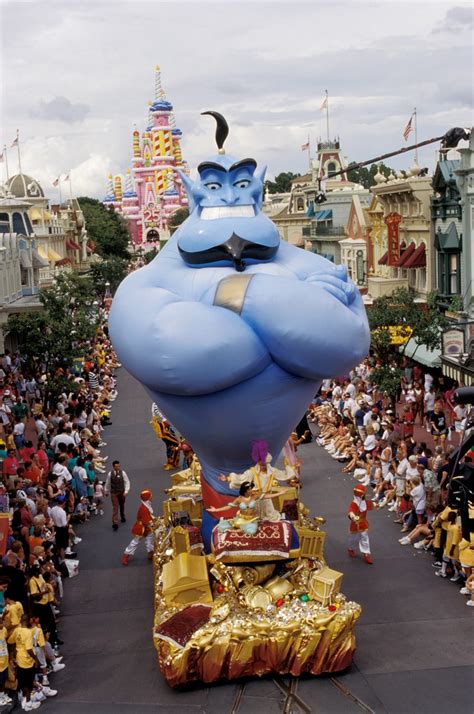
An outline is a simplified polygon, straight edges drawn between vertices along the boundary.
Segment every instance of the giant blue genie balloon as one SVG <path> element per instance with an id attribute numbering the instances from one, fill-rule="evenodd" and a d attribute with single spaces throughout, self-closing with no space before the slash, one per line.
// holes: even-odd
<path id="1" fill-rule="evenodd" d="M 369 351 L 369 329 L 361 296 L 344 267 L 281 241 L 273 223 L 261 212 L 265 169 L 257 170 L 255 159 L 237 159 L 224 153 L 223 145 L 228 133 L 227 122 L 218 112 L 207 112 L 216 118 L 218 154 L 199 165 L 196 181 L 181 175 L 189 197 L 190 215 L 151 263 L 129 275 L 121 284 L 114 299 L 110 317 L 110 333 L 121 362 L 144 386 L 172 423 L 186 436 L 197 452 L 203 468 L 203 493 L 205 505 L 224 506 L 236 494 L 218 474 L 243 471 L 251 465 L 251 440 L 267 440 L 271 453 L 277 455 L 312 399 L 323 378 L 346 373 Z"/>

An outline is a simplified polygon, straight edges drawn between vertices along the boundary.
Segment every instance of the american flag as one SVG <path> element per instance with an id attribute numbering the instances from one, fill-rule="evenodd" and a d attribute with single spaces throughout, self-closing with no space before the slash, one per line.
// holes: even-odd
<path id="1" fill-rule="evenodd" d="M 69 181 L 69 173 L 68 176 L 67 174 L 63 180 L 64 181 Z"/>
<path id="2" fill-rule="evenodd" d="M 13 142 L 12 141 L 11 148 L 18 146 L 18 135 Z"/>
<path id="3" fill-rule="evenodd" d="M 325 109 L 327 109 L 328 105 L 328 97 L 326 94 L 325 98 L 322 103 L 320 107 L 320 109 L 321 111 Z"/>
<path id="4" fill-rule="evenodd" d="M 412 130 L 412 126 L 413 114 L 412 114 L 403 132 L 403 136 L 406 142 L 406 139 L 407 141 L 409 135 L 413 129 Z"/>
<path id="5" fill-rule="evenodd" d="M 309 150 L 310 146 L 309 140 L 308 142 L 300 146 L 302 151 Z"/>
<path id="6" fill-rule="evenodd" d="M 59 185 L 59 177 L 54 181 L 53 180 L 52 184 L 55 188 L 56 187 Z"/>

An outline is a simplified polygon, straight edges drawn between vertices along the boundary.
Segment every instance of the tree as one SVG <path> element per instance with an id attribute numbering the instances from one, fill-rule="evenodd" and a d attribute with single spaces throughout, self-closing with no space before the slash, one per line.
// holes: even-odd
<path id="1" fill-rule="evenodd" d="M 189 209 L 185 207 L 176 210 L 169 218 L 168 225 L 171 235 L 175 232 L 178 227 L 189 217 Z"/>
<path id="2" fill-rule="evenodd" d="M 112 256 L 100 262 L 93 265 L 90 272 L 96 290 L 104 295 L 108 286 L 112 294 L 114 294 L 117 288 L 127 274 L 128 262 L 126 259 L 116 256 Z"/>
<path id="3" fill-rule="evenodd" d="M 391 173 L 395 173 L 391 168 L 382 163 L 370 165 L 370 168 L 365 167 L 357 168 L 350 168 L 357 166 L 356 162 L 351 162 L 347 168 L 347 176 L 348 180 L 360 184 L 365 188 L 370 188 L 375 185 L 375 175 L 379 172 L 388 177 Z"/>
<path id="4" fill-rule="evenodd" d="M 76 273 L 61 273 L 51 287 L 41 291 L 40 298 L 43 308 L 39 313 L 12 314 L 3 328 L 4 332 L 14 332 L 21 347 L 28 366 L 35 370 L 40 362 L 45 364 L 47 371 L 59 367 L 66 368 L 72 366 L 75 357 L 81 356 L 83 343 L 94 336 L 98 322 L 98 317 L 95 288 L 91 280 Z"/>
<path id="5" fill-rule="evenodd" d="M 274 181 L 267 180 L 265 183 L 265 187 L 269 192 L 270 194 L 281 193 L 287 193 L 291 191 L 291 186 L 292 180 L 299 177 L 301 175 L 299 173 L 295 174 L 291 172 L 282 172 L 276 176 Z"/>
<path id="6" fill-rule="evenodd" d="M 117 256 L 125 259 L 129 258 L 128 247 L 130 236 L 126 221 L 112 208 L 107 208 L 99 201 L 95 199 L 87 197 L 80 197 L 78 201 L 83 212 L 89 239 L 95 243 L 97 252 L 100 256 L 107 258 L 111 256 Z"/>

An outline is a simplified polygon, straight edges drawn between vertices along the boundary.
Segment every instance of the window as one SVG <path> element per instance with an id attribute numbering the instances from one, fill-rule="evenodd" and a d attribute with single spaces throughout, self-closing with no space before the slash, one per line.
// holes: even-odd
<path id="1" fill-rule="evenodd" d="M 304 211 L 304 198 L 300 197 L 298 198 L 297 199 L 297 211 Z"/>
<path id="2" fill-rule="evenodd" d="M 22 214 L 17 212 L 13 212 L 13 232 L 19 234 L 25 235 L 26 231 Z"/>
<path id="3" fill-rule="evenodd" d="M 337 168 L 337 166 L 335 162 L 332 161 L 327 164 L 327 170 L 328 178 L 332 178 L 330 177 L 336 172 Z"/>
<path id="4" fill-rule="evenodd" d="M 441 295 L 450 296 L 455 295 L 460 293 L 460 271 L 459 258 L 460 256 L 458 252 L 451 252 L 447 253 L 438 253 L 438 288 Z"/>
<path id="5" fill-rule="evenodd" d="M 10 232 L 9 217 L 8 213 L 0 213 L 0 233 L 6 233 Z"/>

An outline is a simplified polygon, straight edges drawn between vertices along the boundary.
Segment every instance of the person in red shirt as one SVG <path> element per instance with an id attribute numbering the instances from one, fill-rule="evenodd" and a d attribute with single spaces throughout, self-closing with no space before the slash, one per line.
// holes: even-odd
<path id="1" fill-rule="evenodd" d="M 146 489 L 141 492 L 140 496 L 141 500 L 141 504 L 138 510 L 136 521 L 132 528 L 132 533 L 134 537 L 125 550 L 122 556 L 122 565 L 127 566 L 129 562 L 129 556 L 134 554 L 141 540 L 145 539 L 146 548 L 148 555 L 148 559 L 152 561 L 154 546 L 153 539 L 152 520 L 153 522 L 152 493 L 150 490 Z"/>
<path id="2" fill-rule="evenodd" d="M 7 453 L 7 457 L 3 460 L 2 470 L 3 476 L 6 484 L 9 489 L 14 489 L 19 465 L 15 450 L 10 448 Z"/>
<path id="3" fill-rule="evenodd" d="M 47 476 L 49 469 L 49 459 L 46 450 L 46 446 L 45 442 L 40 442 L 38 445 L 37 456 L 39 464 L 43 469 L 45 475 Z"/>
<path id="4" fill-rule="evenodd" d="M 356 548 L 358 548 L 363 556 L 363 560 L 368 564 L 373 564 L 373 560 L 371 556 L 369 536 L 368 535 L 369 524 L 367 518 L 367 512 L 373 509 L 373 504 L 371 500 L 366 500 L 366 488 L 362 484 L 354 487 L 354 497 L 348 509 L 348 517 L 350 521 L 350 531 L 348 547 L 348 553 L 350 557 L 356 558 Z"/>
<path id="5" fill-rule="evenodd" d="M 23 463 L 30 461 L 32 456 L 36 451 L 31 441 L 26 441 L 23 447 L 19 451 L 20 458 Z"/>

